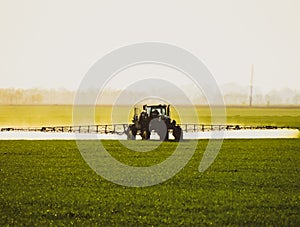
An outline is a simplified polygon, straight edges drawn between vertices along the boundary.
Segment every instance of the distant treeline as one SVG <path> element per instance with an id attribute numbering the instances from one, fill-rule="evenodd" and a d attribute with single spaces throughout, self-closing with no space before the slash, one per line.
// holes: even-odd
<path id="1" fill-rule="evenodd" d="M 70 104 L 73 102 L 74 96 L 74 92 L 63 89 L 51 89 L 47 90 L 41 89 L 14 89 L 10 88 L 8 89 L 0 89 L 0 104 L 8 104 L 12 105 L 25 104 Z"/>
<path id="2" fill-rule="evenodd" d="M 0 89 L 0 105 L 48 105 L 46 104 L 54 105 L 73 104 L 75 98 L 76 92 L 64 89 L 41 89 L 37 88 L 31 89 L 19 89 L 10 88 L 6 89 Z M 111 90 L 106 90 L 105 100 L 101 100 L 101 104 L 109 104 L 113 103 L 113 98 L 120 92 Z M 97 91 L 93 90 L 86 92 L 85 96 L 93 95 L 93 96 L 97 97 L 98 93 Z"/>
<path id="3" fill-rule="evenodd" d="M 64 89 L 40 89 L 36 88 L 32 89 L 18 89 L 11 88 L 7 89 L 0 89 L 0 105 L 39 105 L 56 104 L 60 105 L 65 104 L 73 104 L 76 93 L 77 92 Z M 273 90 L 265 94 L 256 91 L 253 96 L 253 105 L 300 105 L 300 92 L 289 89 L 284 89 L 280 90 Z M 124 105 L 132 103 L 131 101 L 139 97 L 144 97 L 148 95 L 150 96 L 154 94 L 159 97 L 166 97 L 167 101 L 173 94 L 170 92 L 157 89 L 151 89 L 151 91 L 135 91 L 127 90 L 123 91 L 119 90 L 107 89 L 98 97 L 101 97 L 97 103 L 100 104 L 109 105 L 114 104 L 116 99 L 121 95 L 124 103 L 119 103 Z M 248 105 L 249 101 L 249 96 L 246 89 L 239 89 L 226 87 L 222 90 L 225 103 L 228 105 Z M 204 95 L 191 91 L 189 97 L 195 104 L 200 105 L 207 104 L 206 100 Z M 97 98 L 98 92 L 94 90 L 85 92 L 87 93 L 83 94 L 87 97 L 92 95 Z M 176 96 L 176 104 L 185 104 L 185 99 Z"/>

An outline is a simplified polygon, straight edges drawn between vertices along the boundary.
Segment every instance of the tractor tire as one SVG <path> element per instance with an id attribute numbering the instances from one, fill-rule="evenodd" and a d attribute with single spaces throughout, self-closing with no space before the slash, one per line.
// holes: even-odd
<path id="1" fill-rule="evenodd" d="M 127 140 L 135 140 L 135 136 L 133 134 L 132 130 L 129 130 L 127 134 Z"/>
<path id="2" fill-rule="evenodd" d="M 175 126 L 175 128 L 173 130 L 173 135 L 175 139 L 176 142 L 179 142 L 183 140 L 183 132 L 181 128 L 179 127 L 181 126 Z"/>
<path id="3" fill-rule="evenodd" d="M 169 139 L 169 134 L 168 130 L 165 132 L 166 131 L 158 132 L 159 138 L 160 136 L 160 141 L 168 141 Z"/>
<path id="4" fill-rule="evenodd" d="M 150 131 L 154 130 L 159 136 L 160 137 L 160 141 L 167 141 L 169 139 L 168 134 L 168 130 L 165 122 L 161 120 L 158 119 L 158 118 L 154 118 L 156 119 L 151 120 L 149 128 Z"/>
<path id="5" fill-rule="evenodd" d="M 135 140 L 136 138 L 137 131 L 135 127 L 129 127 L 128 129 L 127 136 L 127 140 Z"/>

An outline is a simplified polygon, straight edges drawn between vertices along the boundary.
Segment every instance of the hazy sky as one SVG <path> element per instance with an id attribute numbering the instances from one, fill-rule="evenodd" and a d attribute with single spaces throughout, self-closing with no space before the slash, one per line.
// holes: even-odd
<path id="1" fill-rule="evenodd" d="M 254 63 L 254 84 L 264 89 L 279 89 L 283 87 L 297 89 L 300 83 L 300 0 L 235 0 L 155 1 L 105 1 L 97 0 L 79 1 L 69 0 L 65 1 L 53 0 L 49 1 L 31 0 L 22 1 L 0 0 L 0 87 L 32 88 L 30 87 L 76 89 L 85 73 L 94 62 L 114 49 L 134 43 L 152 41 L 169 43 L 186 49 L 203 61 L 220 84 L 233 82 L 244 85 L 248 84 L 250 79 L 250 66 Z"/>

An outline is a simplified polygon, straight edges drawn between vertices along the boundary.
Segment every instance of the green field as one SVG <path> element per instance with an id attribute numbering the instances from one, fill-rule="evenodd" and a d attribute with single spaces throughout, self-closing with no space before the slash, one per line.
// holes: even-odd
<path id="1" fill-rule="evenodd" d="M 160 226 L 164 225 L 177 226 L 204 226 L 208 225 L 219 226 L 230 225 L 247 226 L 300 226 L 300 139 L 262 139 L 258 140 L 225 140 L 218 156 L 215 161 L 205 173 L 198 172 L 198 166 L 208 140 L 199 141 L 196 152 L 191 160 L 181 172 L 169 180 L 161 184 L 144 188 L 131 188 L 117 185 L 106 180 L 94 173 L 82 158 L 74 141 L 0 141 L 0 226 L 60 226 L 64 225 L 89 226 Z M 147 166 L 161 161 L 171 154 L 177 143 L 165 142 L 154 151 L 143 153 L 130 151 L 121 146 L 118 141 L 103 141 L 104 145 L 114 157 L 128 164 L 140 166 Z M 145 146 L 156 141 L 126 141 L 134 143 L 138 146 Z M 190 147 L 188 140 L 185 146 Z"/>
<path id="2" fill-rule="evenodd" d="M 193 157 L 183 170 L 167 181 L 158 185 L 142 188 L 131 188 L 114 184 L 97 175 L 84 161 L 74 141 L 0 141 L 0 226 L 71 226 L 165 226 L 205 226 L 209 225 L 218 226 L 300 226 L 300 138 L 298 139 L 244 139 L 224 140 L 221 150 L 214 163 L 203 174 L 197 170 L 208 140 L 200 140 Z M 22 127 L 72 125 L 72 106 L 0 106 L 0 127 Z M 227 107 L 227 124 L 254 125 L 273 125 L 300 128 L 300 108 L 267 108 Z M 151 166 L 164 160 L 173 152 L 178 144 L 174 142 L 163 142 L 156 150 L 148 152 L 135 152 L 126 148 L 117 141 L 101 141 L 112 156 L 124 163 L 134 166 Z M 95 111 L 96 115 L 95 123 L 104 124 L 111 123 L 112 108 L 108 106 L 98 106 Z M 184 116 L 183 123 L 193 123 L 195 119 L 189 108 L 181 107 L 172 111 L 172 117 L 178 120 L 178 111 Z M 198 107 L 197 111 L 200 123 L 210 124 L 210 110 L 206 107 Z M 128 107 L 120 107 L 115 112 L 115 120 L 123 122 L 130 120 L 132 112 L 124 118 L 123 114 L 127 111 Z M 158 141 L 123 141 L 137 148 L 148 147 Z M 192 141 L 184 141 L 187 150 L 191 147 Z M 90 145 L 94 146 L 95 141 L 89 141 Z"/>
<path id="3" fill-rule="evenodd" d="M 72 106 L 63 106 L 59 105 L 47 106 L 27 106 L 17 105 L 15 106 L 0 106 L 0 127 L 33 127 L 69 125 L 72 125 Z M 243 107 L 227 107 L 227 124 L 254 125 L 268 125 L 287 126 L 300 128 L 300 107 L 288 108 L 271 107 L 269 108 L 257 107 L 253 108 Z M 171 117 L 179 122 L 178 113 L 179 111 L 182 118 L 181 123 L 196 123 L 197 119 L 192 113 L 193 113 L 191 108 L 183 107 L 178 107 L 177 111 L 171 108 Z M 112 106 L 97 106 L 95 110 L 95 123 L 100 124 L 109 124 L 112 122 L 111 118 Z M 116 123 L 129 123 L 132 117 L 132 112 L 128 115 L 126 111 L 129 107 L 114 107 L 117 108 L 113 111 L 114 121 Z M 206 107 L 197 107 L 196 111 L 198 116 L 199 123 L 211 124 L 210 109 Z"/>

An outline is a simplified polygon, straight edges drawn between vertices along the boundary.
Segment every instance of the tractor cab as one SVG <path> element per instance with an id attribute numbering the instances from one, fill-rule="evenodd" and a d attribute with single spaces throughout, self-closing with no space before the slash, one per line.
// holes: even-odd
<path id="1" fill-rule="evenodd" d="M 169 118 L 170 112 L 170 105 L 163 105 L 159 104 L 161 105 L 145 105 L 144 104 L 143 109 L 147 114 L 150 118 L 155 118 L 159 116 L 168 116 Z"/>

